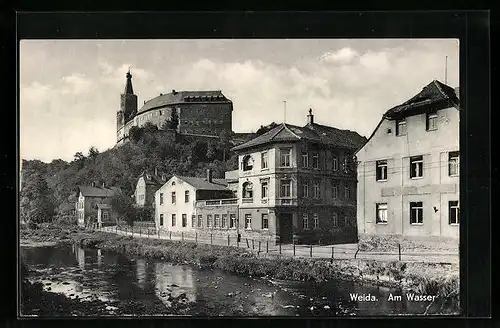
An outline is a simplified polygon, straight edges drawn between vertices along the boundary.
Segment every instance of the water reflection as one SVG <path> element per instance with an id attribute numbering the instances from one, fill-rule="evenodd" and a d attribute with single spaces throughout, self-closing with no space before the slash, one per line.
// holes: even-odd
<path id="1" fill-rule="evenodd" d="M 96 298 L 106 302 L 116 301 L 132 311 L 145 311 L 142 309 L 153 309 L 154 314 L 163 314 L 170 306 L 169 296 L 177 297 L 184 293 L 187 300 L 195 303 L 188 314 L 197 315 L 255 315 L 259 316 L 290 315 L 315 316 L 319 315 L 340 316 L 353 314 L 367 316 L 393 314 L 418 314 L 424 312 L 428 303 L 407 302 L 403 294 L 396 290 L 365 285 L 361 286 L 353 283 L 342 281 L 332 281 L 321 284 L 257 279 L 227 274 L 216 270 L 200 270 L 187 266 L 179 266 L 159 261 L 154 261 L 141 258 L 131 258 L 102 250 L 85 250 L 77 245 L 69 246 L 30 248 L 21 248 L 21 255 L 24 262 L 38 270 L 40 274 L 29 278 L 43 282 L 46 290 L 64 294 L 69 297 Z M 363 302 L 350 299 L 352 294 L 371 294 L 378 298 L 378 302 Z M 387 300 L 390 293 L 403 296 L 403 301 L 397 302 Z"/>

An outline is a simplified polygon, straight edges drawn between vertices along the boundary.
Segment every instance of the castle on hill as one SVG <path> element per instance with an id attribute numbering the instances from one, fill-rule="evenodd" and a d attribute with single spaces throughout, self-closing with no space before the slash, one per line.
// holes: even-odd
<path id="1" fill-rule="evenodd" d="M 163 129 L 163 125 L 171 116 L 173 111 L 175 111 L 178 119 L 177 132 L 182 135 L 205 136 L 219 136 L 224 130 L 232 135 L 232 116 L 233 106 L 232 101 L 224 96 L 220 90 L 216 91 L 180 91 L 172 90 L 172 92 L 167 94 L 163 94 L 144 102 L 142 107 L 138 110 L 138 99 L 133 90 L 132 83 L 132 75 L 129 70 L 126 75 L 126 83 L 124 92 L 121 96 L 120 108 L 117 113 L 117 145 L 121 145 L 128 140 L 129 131 L 133 126 L 142 127 L 148 122 L 156 125 L 159 129 Z"/>

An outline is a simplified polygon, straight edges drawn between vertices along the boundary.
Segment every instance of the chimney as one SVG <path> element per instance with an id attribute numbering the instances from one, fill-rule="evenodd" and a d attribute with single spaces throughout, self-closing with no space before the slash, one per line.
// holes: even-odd
<path id="1" fill-rule="evenodd" d="M 93 187 L 95 187 L 95 182 L 92 182 L 91 185 Z"/>
<path id="2" fill-rule="evenodd" d="M 307 114 L 308 122 L 309 124 L 313 124 L 314 122 L 314 117 L 312 113 L 312 109 L 310 107 L 309 112 L 308 116 Z"/>
<path id="3" fill-rule="evenodd" d="M 102 188 L 106 188 L 105 182 L 102 183 Z"/>
<path id="4" fill-rule="evenodd" d="M 212 171 L 211 169 L 207 169 L 206 172 L 207 172 L 207 176 L 206 178 L 209 183 L 212 183 Z"/>
<path id="5" fill-rule="evenodd" d="M 164 94 L 160 93 L 160 97 L 161 96 Z"/>
<path id="6" fill-rule="evenodd" d="M 163 175 L 161 177 L 162 181 L 166 181 L 166 177 L 165 174 L 161 174 Z"/>
<path id="7" fill-rule="evenodd" d="M 154 170 L 155 174 L 155 177 L 159 176 L 158 175 L 158 171 L 156 166 L 155 168 L 155 172 Z"/>
<path id="8" fill-rule="evenodd" d="M 174 95 L 178 94 L 177 93 L 175 89 L 172 89 L 172 94 Z"/>

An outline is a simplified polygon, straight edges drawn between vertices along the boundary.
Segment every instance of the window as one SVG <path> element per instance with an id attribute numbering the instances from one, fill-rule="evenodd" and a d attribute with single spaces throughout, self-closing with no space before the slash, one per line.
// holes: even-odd
<path id="1" fill-rule="evenodd" d="M 459 173 L 459 152 L 457 151 L 453 151 L 455 152 L 449 152 L 449 157 L 448 161 L 449 165 L 449 176 L 457 176 Z"/>
<path id="2" fill-rule="evenodd" d="M 414 156 L 410 158 L 410 178 L 416 178 L 423 177 L 423 156 Z"/>
<path id="3" fill-rule="evenodd" d="M 182 227 L 187 227 L 187 216 L 186 214 L 182 214 Z"/>
<path id="4" fill-rule="evenodd" d="M 438 117 L 437 112 L 433 112 L 435 113 L 427 113 L 426 116 L 426 129 L 427 131 L 436 130 L 437 128 L 437 121 Z"/>
<path id="5" fill-rule="evenodd" d="M 262 154 L 261 152 L 261 169 L 267 169 L 268 167 L 268 156 L 267 152 L 263 152 Z"/>
<path id="6" fill-rule="evenodd" d="M 163 193 L 160 193 L 160 202 L 159 200 L 161 206 L 162 204 L 163 206 Z"/>
<path id="7" fill-rule="evenodd" d="M 338 169 L 338 160 L 337 156 L 334 155 L 332 159 L 332 167 L 333 171 L 337 171 Z"/>
<path id="8" fill-rule="evenodd" d="M 348 216 L 344 216 L 343 226 L 348 227 L 349 225 L 349 220 Z"/>
<path id="9" fill-rule="evenodd" d="M 304 182 L 303 183 L 303 197 L 307 198 L 308 196 L 309 198 L 308 191 L 309 191 L 308 182 L 306 181 Z"/>
<path id="10" fill-rule="evenodd" d="M 253 186 L 251 182 L 245 182 L 243 185 L 243 198 L 252 198 L 253 196 Z"/>
<path id="11" fill-rule="evenodd" d="M 459 205 L 458 201 L 449 201 L 449 224 L 451 225 L 455 225 L 459 224 Z"/>
<path id="12" fill-rule="evenodd" d="M 227 228 L 227 214 L 222 214 L 222 228 Z"/>
<path id="13" fill-rule="evenodd" d="M 264 230 L 268 230 L 269 226 L 268 218 L 268 214 L 262 214 L 262 229 Z"/>
<path id="14" fill-rule="evenodd" d="M 159 113 L 160 117 L 162 115 L 162 111 L 160 109 Z"/>
<path id="15" fill-rule="evenodd" d="M 189 192 L 187 189 L 185 192 L 185 203 L 188 203 L 189 201 Z"/>
<path id="16" fill-rule="evenodd" d="M 172 182 L 172 186 L 175 186 L 177 184 L 174 182 Z"/>
<path id="17" fill-rule="evenodd" d="M 423 207 L 422 202 L 411 202 L 410 205 L 410 224 L 423 224 Z"/>
<path id="18" fill-rule="evenodd" d="M 336 183 L 334 181 L 332 184 L 332 198 L 336 199 L 337 197 L 338 199 L 338 187 Z"/>
<path id="19" fill-rule="evenodd" d="M 171 219 L 171 223 L 172 227 L 176 226 L 176 214 L 172 214 Z"/>
<path id="20" fill-rule="evenodd" d="M 334 212 L 332 218 L 332 223 L 334 227 L 337 227 L 338 225 L 338 217 L 337 213 Z"/>
<path id="21" fill-rule="evenodd" d="M 176 202 L 176 192 L 172 192 L 171 195 L 171 200 L 172 204 L 175 204 Z"/>
<path id="22" fill-rule="evenodd" d="M 108 212 L 107 211 L 103 211 L 102 214 L 102 220 L 107 220 L 108 218 Z"/>
<path id="23" fill-rule="evenodd" d="M 262 181 L 261 184 L 261 198 L 267 198 L 268 196 L 268 181 Z"/>
<path id="24" fill-rule="evenodd" d="M 250 155 L 246 155 L 243 159 L 243 171 L 248 171 L 252 170 L 253 166 L 253 159 Z"/>
<path id="25" fill-rule="evenodd" d="M 308 160 L 309 158 L 307 153 L 303 154 L 302 155 L 302 167 L 304 168 L 308 168 L 309 166 Z"/>
<path id="26" fill-rule="evenodd" d="M 193 228 L 196 227 L 196 216 L 194 215 L 192 215 L 192 226 Z"/>
<path id="27" fill-rule="evenodd" d="M 379 224 L 387 224 L 387 204 L 385 203 L 378 203 L 380 204 L 376 204 L 376 223 Z"/>
<path id="28" fill-rule="evenodd" d="M 219 214 L 215 214 L 214 217 L 214 227 L 220 227 L 220 216 Z"/>
<path id="29" fill-rule="evenodd" d="M 319 227 L 319 217 L 318 213 L 314 213 L 313 216 L 313 224 L 315 229 Z"/>
<path id="30" fill-rule="evenodd" d="M 407 131 L 406 130 L 406 120 L 402 119 L 403 120 L 396 120 L 396 134 L 397 136 L 401 136 L 406 135 Z"/>
<path id="31" fill-rule="evenodd" d="M 291 166 L 290 161 L 290 157 L 291 149 L 281 149 L 280 152 L 280 166 L 283 167 L 289 167 Z"/>
<path id="32" fill-rule="evenodd" d="M 207 227 L 211 227 L 213 226 L 212 219 L 212 215 L 208 214 L 207 217 Z"/>
<path id="33" fill-rule="evenodd" d="M 251 229 L 251 214 L 245 214 L 245 229 Z"/>
<path id="34" fill-rule="evenodd" d="M 281 180 L 281 186 L 280 190 L 281 192 L 281 197 L 291 197 L 291 191 L 290 184 L 290 180 Z"/>
<path id="35" fill-rule="evenodd" d="M 230 228 L 236 228 L 236 215 L 234 214 L 230 214 Z"/>
<path id="36" fill-rule="evenodd" d="M 320 184 L 317 180 L 314 184 L 314 198 L 320 198 Z"/>
<path id="37" fill-rule="evenodd" d="M 376 161 L 376 180 L 379 181 L 383 181 L 387 180 L 387 160 L 378 160 L 380 161 Z"/>
<path id="38" fill-rule="evenodd" d="M 162 226 L 163 226 L 164 222 L 164 215 L 162 214 L 160 214 L 159 219 L 160 220 L 159 225 Z"/>
<path id="39" fill-rule="evenodd" d="M 345 200 L 349 200 L 350 198 L 350 190 L 348 186 L 345 186 L 344 189 L 344 196 Z"/>
<path id="40" fill-rule="evenodd" d="M 307 213 L 303 213 L 302 218 L 302 228 L 304 229 L 308 229 L 308 215 Z"/>
<path id="41" fill-rule="evenodd" d="M 203 217 L 202 215 L 198 215 L 198 227 L 203 227 Z"/>
<path id="42" fill-rule="evenodd" d="M 312 165 L 313 169 L 318 169 L 319 167 L 319 155 L 317 154 L 313 154 L 312 159 Z"/>
<path id="43" fill-rule="evenodd" d="M 343 171 L 346 173 L 348 173 L 348 158 L 346 158 L 348 157 L 344 158 L 343 163 Z"/>

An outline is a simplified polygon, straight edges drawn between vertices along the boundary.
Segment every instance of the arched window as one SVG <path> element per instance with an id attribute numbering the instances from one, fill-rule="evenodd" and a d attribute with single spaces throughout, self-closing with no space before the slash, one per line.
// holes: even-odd
<path id="1" fill-rule="evenodd" d="M 175 182 L 172 182 L 172 186 L 175 186 Z"/>
<path id="2" fill-rule="evenodd" d="M 252 198 L 253 196 L 253 186 L 251 182 L 245 182 L 243 185 L 243 198 Z"/>
<path id="3" fill-rule="evenodd" d="M 250 155 L 246 155 L 243 159 L 243 171 L 247 171 L 252 170 L 253 166 L 253 159 Z"/>

